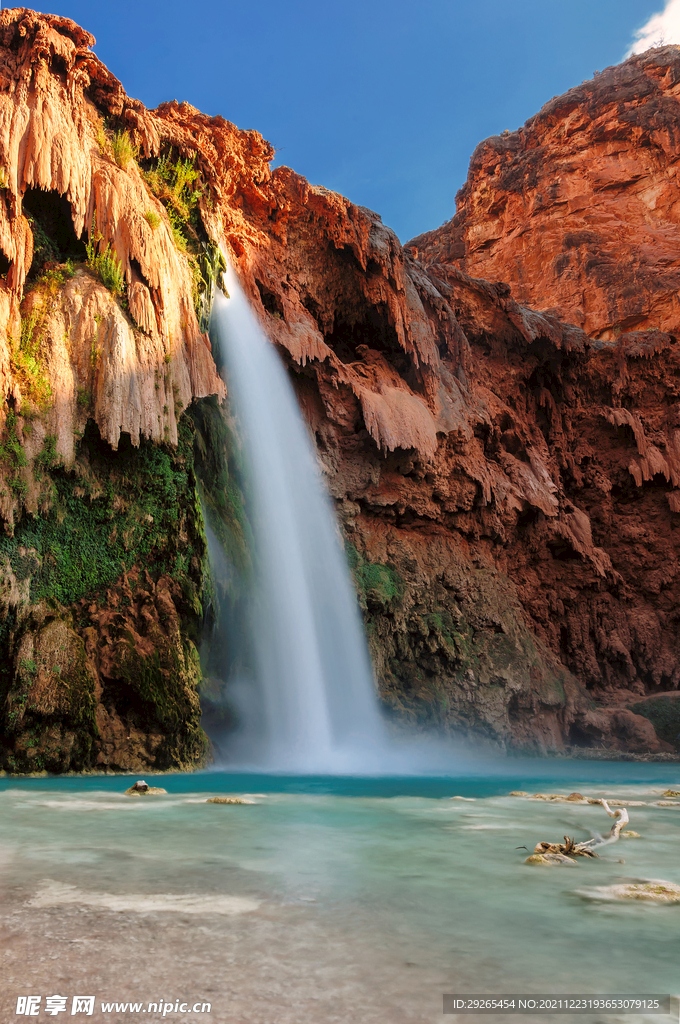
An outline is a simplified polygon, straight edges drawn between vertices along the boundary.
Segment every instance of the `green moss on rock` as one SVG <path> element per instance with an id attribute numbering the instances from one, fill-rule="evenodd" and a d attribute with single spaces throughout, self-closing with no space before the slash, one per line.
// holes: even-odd
<path id="1" fill-rule="evenodd" d="M 404 583 L 400 575 L 394 567 L 390 565 L 368 562 L 355 546 L 347 541 L 346 546 L 346 557 L 355 582 L 359 603 L 364 611 L 370 608 L 387 609 L 399 602 L 404 592 Z"/>
<path id="2" fill-rule="evenodd" d="M 198 692 L 201 675 L 199 656 L 192 642 L 182 642 L 178 637 L 164 644 L 158 643 L 153 653 L 143 657 L 130 645 L 120 667 L 120 693 L 130 716 L 139 729 L 146 733 L 160 732 L 164 738 L 156 751 L 155 766 L 161 770 L 174 767 L 193 768 L 204 763 L 207 752 L 207 740 L 200 726 L 201 713 Z"/>
<path id="3" fill-rule="evenodd" d="M 208 398 L 194 405 L 189 411 L 195 430 L 194 442 L 196 469 L 203 504 L 209 524 L 216 533 L 228 562 L 240 577 L 250 572 L 250 553 L 253 548 L 252 533 L 245 509 L 244 480 L 239 448 L 230 424 L 227 408 L 215 398 Z"/>
<path id="4" fill-rule="evenodd" d="M 680 699 L 660 695 L 632 705 L 629 710 L 648 719 L 652 724 L 659 738 L 673 745 L 676 749 L 680 751 Z"/>
<path id="5" fill-rule="evenodd" d="M 478 557 L 473 561 L 452 539 L 395 530 L 383 525 L 374 531 L 366 527 L 361 517 L 353 518 L 352 541 L 346 544 L 348 561 L 353 574 L 384 706 L 393 716 L 413 723 L 489 739 L 494 745 L 542 753 L 550 746 L 581 699 L 558 660 L 537 642 L 527 626 L 516 592 L 508 578 Z M 541 719 L 543 732 L 532 728 L 532 719 Z"/>
<path id="6" fill-rule="evenodd" d="M 70 471 L 48 459 L 43 467 L 52 488 L 52 502 L 45 512 L 21 518 L 12 535 L 0 537 L 0 564 L 6 567 L 0 594 L 0 609 L 5 613 L 0 634 L 0 762 L 11 771 L 59 771 L 106 767 L 124 769 L 196 767 L 206 761 L 207 741 L 201 730 L 198 692 L 201 676 L 196 644 L 201 636 L 207 545 L 193 462 L 194 427 L 188 417 L 181 417 L 177 448 L 144 441 L 135 449 L 124 436 L 117 451 L 111 451 L 91 422 L 79 444 L 75 465 Z"/>
<path id="7" fill-rule="evenodd" d="M 176 451 L 144 441 L 136 449 L 125 434 L 116 453 L 100 440 L 96 427 L 91 422 L 82 440 L 74 470 L 52 467 L 53 499 L 48 513 L 22 517 L 12 537 L 0 536 L 0 556 L 7 556 L 15 572 L 31 575 L 30 601 L 53 600 L 67 606 L 114 583 L 123 572 L 141 559 L 158 573 L 185 574 L 189 549 L 203 559 L 205 548 L 193 474 L 193 429 L 190 421 L 183 416 L 179 425 L 179 443 Z M 178 534 L 186 527 L 193 527 L 187 545 L 178 544 Z"/>

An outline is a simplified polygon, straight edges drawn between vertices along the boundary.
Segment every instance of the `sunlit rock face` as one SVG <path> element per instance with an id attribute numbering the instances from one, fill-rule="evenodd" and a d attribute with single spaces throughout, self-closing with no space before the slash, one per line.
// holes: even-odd
<path id="1" fill-rule="evenodd" d="M 92 414 L 103 436 L 115 449 L 121 432 L 175 443 L 178 437 L 174 407 L 165 414 L 166 397 L 153 381 L 170 364 L 177 401 L 186 407 L 193 398 L 221 391 L 206 337 L 200 332 L 192 299 L 192 281 L 187 262 L 175 245 L 163 205 L 148 191 L 135 160 L 119 167 L 103 134 L 103 117 L 116 118 L 122 126 L 135 123 L 140 154 L 157 155 L 162 138 L 157 119 L 124 94 L 124 90 L 90 50 L 95 39 L 68 20 L 16 8 L 0 14 L 0 146 L 3 154 L 0 211 L 0 250 L 8 265 L 0 285 L 0 384 L 20 402 L 22 396 L 11 374 L 8 335 L 19 331 L 18 309 L 34 254 L 34 236 L 27 218 L 37 203 L 62 233 L 72 230 L 74 250 L 79 238 L 98 233 L 121 262 L 128 288 L 127 315 L 106 308 L 106 301 L 88 281 L 76 281 L 64 291 L 45 331 L 56 400 L 54 418 L 45 422 L 58 437 L 57 451 L 71 461 L 78 388 L 92 391 Z M 92 367 L 90 347 L 100 322 L 106 322 L 99 345 L 101 364 Z M 72 373 L 62 373 L 63 349 L 67 349 Z M 153 228 L 145 215 L 155 212 L 160 222 Z"/>
<path id="2" fill-rule="evenodd" d="M 453 263 L 471 276 L 508 282 L 516 299 L 533 307 L 552 310 L 567 321 L 580 325 L 590 336 L 610 341 L 626 331 L 657 329 L 672 334 L 680 329 L 680 250 L 677 239 L 680 210 L 677 169 L 680 152 L 680 47 L 666 46 L 636 55 L 549 102 L 520 129 L 482 141 L 472 156 L 467 182 L 456 197 L 457 213 L 450 222 L 411 241 L 425 262 Z"/>
<path id="3" fill-rule="evenodd" d="M 149 187 L 148 171 L 159 159 L 186 160 L 197 170 L 194 230 L 198 244 L 220 246 L 235 266 L 253 307 L 288 368 L 345 536 L 382 696 L 399 718 L 484 736 L 494 747 L 554 751 L 576 743 L 647 753 L 673 749 L 637 711 L 647 694 L 677 689 L 675 493 L 677 466 L 672 390 L 676 359 L 674 340 L 659 330 L 594 344 L 580 317 L 537 312 L 515 300 L 524 294 L 464 273 L 450 254 L 403 248 L 378 216 L 284 168 L 269 169 L 274 150 L 260 135 L 173 101 L 150 112 L 127 94 L 91 51 L 92 37 L 67 20 L 17 9 L 0 13 L 0 129 L 6 161 L 0 207 L 0 373 L 6 446 L 0 508 L 8 532 L 3 558 L 5 766 L 15 769 L 187 767 L 205 759 L 196 695 L 205 552 L 186 408 L 198 399 L 225 394 L 199 314 L 192 262 L 176 241 L 169 203 Z M 32 268 L 37 221 L 53 226 L 72 270 L 37 279 Z M 98 236 L 120 262 L 126 285 L 123 304 L 84 261 L 85 243 Z M 41 326 L 34 353 L 50 393 L 38 402 L 36 375 L 17 359 L 18 341 L 31 317 Z M 65 538 L 75 528 L 100 571 L 85 573 Z M 48 665 L 57 639 L 73 654 L 56 675 Z M 136 156 L 117 160 L 111 138 L 126 131 Z M 63 581 L 53 571 L 55 549 L 67 555 Z"/>
<path id="4" fill-rule="evenodd" d="M 543 369 L 526 392 L 526 401 L 535 406 L 537 421 L 552 450 L 565 491 L 589 515 L 591 536 L 609 556 L 621 583 L 584 603 L 571 604 L 577 574 L 572 572 L 566 602 L 560 588 L 557 616 L 539 591 L 529 596 L 530 579 L 523 583 L 524 602 L 542 631 L 562 634 L 561 657 L 602 699 L 624 701 L 625 691 L 652 693 L 678 690 L 675 608 L 679 597 L 677 525 L 680 473 L 677 393 L 680 261 L 677 237 L 680 197 L 676 172 L 679 150 L 680 48 L 668 46 L 637 55 L 550 102 L 520 130 L 481 142 L 472 158 L 467 182 L 457 197 L 457 213 L 451 222 L 408 243 L 431 274 L 458 281 L 462 273 L 508 284 L 492 286 L 499 292 L 511 287 L 514 298 L 581 327 L 589 337 L 582 358 Z M 539 572 L 545 588 L 549 577 L 566 579 L 543 563 Z M 567 388 L 556 387 L 555 369 L 561 376 L 569 364 Z"/>

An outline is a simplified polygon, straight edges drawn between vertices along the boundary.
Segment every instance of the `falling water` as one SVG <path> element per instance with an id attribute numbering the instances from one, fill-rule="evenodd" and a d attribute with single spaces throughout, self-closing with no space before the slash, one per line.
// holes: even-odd
<path id="1" fill-rule="evenodd" d="M 242 736 L 240 756 L 271 768 L 308 771 L 343 771 L 371 765 L 384 745 L 383 725 L 378 710 L 372 671 L 357 605 L 330 504 L 290 382 L 273 345 L 265 338 L 231 267 L 226 276 L 230 300 L 218 294 L 212 317 L 218 344 L 226 369 L 231 402 L 239 421 L 252 501 L 251 513 L 255 546 L 255 597 L 250 614 L 256 678 L 245 687 L 250 697 L 243 701 L 244 686 L 233 688 L 241 697 Z"/>

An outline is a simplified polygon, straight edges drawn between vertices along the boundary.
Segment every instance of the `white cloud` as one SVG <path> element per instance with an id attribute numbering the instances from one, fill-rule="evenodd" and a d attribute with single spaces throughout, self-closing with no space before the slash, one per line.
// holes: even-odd
<path id="1" fill-rule="evenodd" d="M 636 53 L 641 53 L 650 47 L 669 44 L 680 44 L 680 0 L 666 0 L 664 10 L 655 14 L 639 29 L 634 34 L 635 40 L 627 52 L 626 56 Z"/>

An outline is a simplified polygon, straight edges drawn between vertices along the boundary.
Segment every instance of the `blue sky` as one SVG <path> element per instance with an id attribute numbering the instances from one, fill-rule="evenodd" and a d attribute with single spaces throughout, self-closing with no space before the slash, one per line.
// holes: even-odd
<path id="1" fill-rule="evenodd" d="M 202 0 L 181 4 L 168 0 L 97 2 L 90 0 L 59 0 L 50 11 L 75 19 L 97 37 L 96 53 L 121 80 L 128 93 L 152 107 L 167 99 L 187 100 L 208 114 L 221 114 L 242 128 L 257 128 L 277 149 L 276 163 L 285 163 L 317 184 L 339 191 L 357 203 L 376 210 L 404 241 L 449 219 L 455 211 L 454 195 L 465 179 L 470 155 L 479 141 L 506 128 L 514 130 L 551 98 L 621 59 L 632 43 L 634 31 L 665 6 L 663 0 L 350 0 L 320 3 L 307 0 L 258 0 L 257 4 L 220 0 Z"/>

